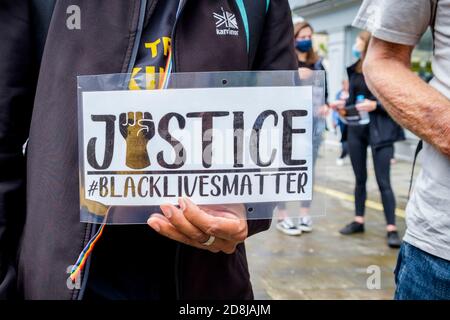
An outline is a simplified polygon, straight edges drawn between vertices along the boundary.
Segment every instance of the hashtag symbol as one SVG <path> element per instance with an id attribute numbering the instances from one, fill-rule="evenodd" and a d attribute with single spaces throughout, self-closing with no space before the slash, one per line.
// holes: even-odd
<path id="1" fill-rule="evenodd" d="M 88 190 L 88 194 L 89 196 L 93 196 L 94 192 L 98 189 L 98 183 L 97 181 L 93 181 Z"/>

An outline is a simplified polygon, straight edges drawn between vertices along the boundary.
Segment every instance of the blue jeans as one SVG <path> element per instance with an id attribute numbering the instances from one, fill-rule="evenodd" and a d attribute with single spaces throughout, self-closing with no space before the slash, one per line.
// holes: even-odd
<path id="1" fill-rule="evenodd" d="M 395 271 L 395 281 L 397 286 L 395 296 L 395 300 L 450 300 L 450 261 L 431 255 L 405 242 L 404 242 L 399 253 L 397 264 Z"/>

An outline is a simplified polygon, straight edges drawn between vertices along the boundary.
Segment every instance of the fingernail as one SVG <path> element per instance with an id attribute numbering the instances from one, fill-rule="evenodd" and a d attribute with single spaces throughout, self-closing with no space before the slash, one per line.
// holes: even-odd
<path id="1" fill-rule="evenodd" d="M 183 197 L 183 200 L 186 206 L 186 207 L 190 205 L 193 205 L 193 203 L 189 198 L 185 197 Z"/>
<path id="2" fill-rule="evenodd" d="M 165 216 L 169 219 L 172 217 L 172 209 L 170 205 L 164 205 L 164 204 L 160 206 L 161 209 Z"/>
<path id="3" fill-rule="evenodd" d="M 154 221 L 150 218 L 147 222 L 149 226 L 155 230 L 156 232 L 160 232 L 160 228 L 159 224 Z"/>
<path id="4" fill-rule="evenodd" d="M 187 207 L 185 202 L 183 198 L 179 198 L 178 200 L 179 206 L 180 204 L 180 209 L 183 211 L 185 211 L 186 207 Z"/>

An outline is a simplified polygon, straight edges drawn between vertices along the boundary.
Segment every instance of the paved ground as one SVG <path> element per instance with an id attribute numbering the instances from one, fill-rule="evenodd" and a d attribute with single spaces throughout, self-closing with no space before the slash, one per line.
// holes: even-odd
<path id="1" fill-rule="evenodd" d="M 353 219 L 353 201 L 352 197 L 354 178 L 348 159 L 345 166 L 337 167 L 334 162 L 338 149 L 333 145 L 334 137 L 330 137 L 327 144 L 322 148 L 318 166 L 321 170 L 317 174 L 317 190 L 312 211 L 322 211 L 326 205 L 326 216 L 314 217 L 314 231 L 309 234 L 303 234 L 299 237 L 286 236 L 277 231 L 274 223 L 269 231 L 251 237 L 247 242 L 247 247 L 250 269 L 256 298 L 261 299 L 391 299 L 394 292 L 393 272 L 398 251 L 387 248 L 384 217 L 371 161 L 369 167 L 367 222 L 365 234 L 354 236 L 341 236 L 337 231 Z M 397 215 L 399 229 L 402 235 L 405 229 L 404 214 L 411 166 L 409 162 L 398 161 L 392 168 L 392 181 L 398 203 Z M 369 275 L 366 269 L 370 266 L 377 266 L 381 272 L 380 289 L 367 289 L 367 282 Z M 288 209 L 294 213 L 298 211 L 298 204 L 289 204 Z"/>

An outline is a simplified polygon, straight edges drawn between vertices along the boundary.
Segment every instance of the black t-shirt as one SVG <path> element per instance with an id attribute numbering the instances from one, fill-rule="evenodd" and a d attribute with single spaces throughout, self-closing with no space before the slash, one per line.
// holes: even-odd
<path id="1" fill-rule="evenodd" d="M 366 83 L 363 73 L 356 71 L 357 62 L 355 64 L 349 67 L 347 71 L 349 80 L 349 96 L 346 105 L 355 105 L 357 101 L 356 102 L 358 95 L 363 95 L 367 99 L 373 100 L 377 100 L 373 94 L 370 91 Z"/>
<path id="2" fill-rule="evenodd" d="M 176 246 L 175 242 L 156 233 L 148 225 L 107 225 L 104 230 L 102 237 L 97 244 L 92 254 L 86 291 L 84 296 L 85 300 L 118 299 L 129 299 L 133 300 L 150 299 L 155 300 L 176 298 L 175 281 L 175 264 Z M 146 83 L 131 81 L 129 89 L 135 90 L 144 89 L 153 89 L 159 85 L 154 80 L 154 73 L 164 73 L 170 47 L 172 30 L 175 22 L 179 1 L 172 0 L 170 1 L 159 1 L 156 8 L 143 31 L 133 74 L 139 76 L 145 76 Z"/>

